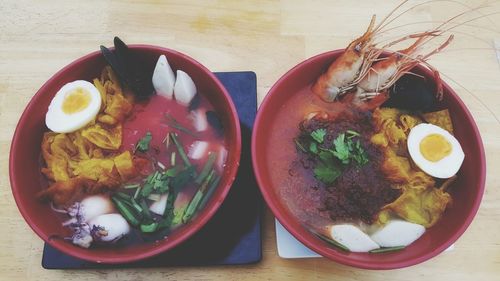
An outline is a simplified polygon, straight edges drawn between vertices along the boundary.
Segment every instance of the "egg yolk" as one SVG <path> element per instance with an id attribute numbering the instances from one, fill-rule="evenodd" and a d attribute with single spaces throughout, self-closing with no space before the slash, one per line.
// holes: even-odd
<path id="1" fill-rule="evenodd" d="M 451 145 L 446 138 L 439 134 L 430 134 L 422 139 L 420 143 L 420 151 L 424 158 L 432 162 L 436 162 L 442 159 L 450 154 L 452 150 L 452 146 Z"/>
<path id="2" fill-rule="evenodd" d="M 62 111 L 67 114 L 73 114 L 81 111 L 88 107 L 89 104 L 91 100 L 91 96 L 89 92 L 88 91 L 84 89 L 79 87 L 66 94 L 62 106 Z"/>

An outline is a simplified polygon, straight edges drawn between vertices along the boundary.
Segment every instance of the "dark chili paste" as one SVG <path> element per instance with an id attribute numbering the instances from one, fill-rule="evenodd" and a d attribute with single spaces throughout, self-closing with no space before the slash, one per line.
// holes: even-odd
<path id="1" fill-rule="evenodd" d="M 368 224 L 373 223 L 378 213 L 383 206 L 393 201 L 400 195 L 400 191 L 392 188 L 390 183 L 386 180 L 379 167 L 383 157 L 381 151 L 369 141 L 373 131 L 370 112 L 353 112 L 348 115 L 339 117 L 334 120 L 319 118 L 315 118 L 302 122 L 299 127 L 300 131 L 299 140 L 309 138 L 312 132 L 318 129 L 326 129 L 325 141 L 319 147 L 327 149 L 338 136 L 348 130 L 355 131 L 361 135 L 357 138 L 361 143 L 369 159 L 368 163 L 361 165 L 352 162 L 343 168 L 341 175 L 331 184 L 325 184 L 319 181 L 313 188 L 324 188 L 326 196 L 322 197 L 322 205 L 319 211 L 326 212 L 333 221 L 361 221 Z M 315 161 L 320 161 L 309 154 L 301 152 L 298 161 L 303 164 L 302 168 L 311 170 Z"/>

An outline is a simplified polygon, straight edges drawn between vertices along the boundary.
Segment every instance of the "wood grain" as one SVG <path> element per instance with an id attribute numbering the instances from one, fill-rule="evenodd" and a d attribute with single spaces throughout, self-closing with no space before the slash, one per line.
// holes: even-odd
<path id="1" fill-rule="evenodd" d="M 473 114 L 480 129 L 486 150 L 488 170 L 485 195 L 477 217 L 467 231 L 457 242 L 455 249 L 417 266 L 388 272 L 359 270 L 334 263 L 322 258 L 316 259 L 287 260 L 277 257 L 272 213 L 266 210 L 264 229 L 264 256 L 261 263 L 247 266 L 192 267 L 115 270 L 45 270 L 40 266 L 43 243 L 26 224 L 17 209 L 11 193 L 8 177 L 8 155 L 12 136 L 17 122 L 26 104 L 46 80 L 58 70 L 78 57 L 98 49 L 98 45 L 111 45 L 113 36 L 118 35 L 128 43 L 143 43 L 169 47 L 190 55 L 214 71 L 254 70 L 257 74 L 259 102 L 276 80 L 289 69 L 304 59 L 328 50 L 342 48 L 364 31 L 372 14 L 385 15 L 400 1 L 330 1 L 326 0 L 238 1 L 223 0 L 201 1 L 30 1 L 4 0 L 0 4 L 0 149 L 0 280 L 274 280 L 500 280 L 500 172 L 500 69 L 492 41 L 500 36 L 498 25 L 500 18 L 498 13 L 458 27 L 454 31 L 456 38 L 451 47 L 432 59 L 431 63 L 443 73 L 444 79 L 452 85 Z M 409 1 L 408 6 L 417 5 L 392 23 L 394 36 L 428 28 L 467 8 L 454 2 L 437 1 L 420 6 L 424 1 Z M 500 11 L 498 2 L 491 2 L 489 7 L 480 10 L 483 15 Z M 485 1 L 457 1 L 474 8 Z M 478 13 L 470 12 L 471 17 L 483 17 Z"/>

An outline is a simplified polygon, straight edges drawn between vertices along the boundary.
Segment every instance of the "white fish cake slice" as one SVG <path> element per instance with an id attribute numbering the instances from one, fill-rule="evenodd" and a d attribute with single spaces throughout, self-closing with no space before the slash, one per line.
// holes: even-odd
<path id="1" fill-rule="evenodd" d="M 158 60 L 153 73 L 152 80 L 153 85 L 157 94 L 164 96 L 172 100 L 174 89 L 175 81 L 176 81 L 174 73 L 169 64 L 167 59 L 165 55 L 161 55 Z"/>
<path id="2" fill-rule="evenodd" d="M 191 101 L 194 97 L 196 95 L 197 91 L 196 87 L 192 79 L 188 74 L 181 70 L 177 70 L 177 76 L 176 81 L 174 87 L 174 95 L 176 100 L 181 104 L 188 106 Z"/>
<path id="3" fill-rule="evenodd" d="M 379 230 L 375 232 L 371 235 L 371 239 L 373 240 L 381 246 L 385 247 L 408 246 L 423 235 L 425 231 L 425 227 L 421 225 L 401 220 L 392 220 Z"/>
<path id="4" fill-rule="evenodd" d="M 336 225 L 332 226 L 330 230 L 332 239 L 338 242 L 347 247 L 350 251 L 355 252 L 368 252 L 372 250 L 380 248 L 380 246 L 371 239 L 367 234 L 362 231 L 357 227 L 349 224 L 345 224 L 341 225 Z"/>

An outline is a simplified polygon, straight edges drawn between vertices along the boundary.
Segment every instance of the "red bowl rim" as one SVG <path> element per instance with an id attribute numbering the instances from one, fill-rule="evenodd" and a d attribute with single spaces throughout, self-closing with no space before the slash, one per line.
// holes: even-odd
<path id="1" fill-rule="evenodd" d="M 26 207 L 18 204 L 20 195 L 14 169 L 14 152 L 17 148 L 17 142 L 19 131 L 28 118 L 28 114 L 36 104 L 48 87 L 52 80 L 61 75 L 68 69 L 89 59 L 101 55 L 101 51 L 96 51 L 79 58 L 64 67 L 49 78 L 31 99 L 25 108 L 17 124 L 11 143 L 9 158 L 9 176 L 13 195 L 17 206 L 22 216 L 35 233 L 51 246 L 62 252 L 80 259 L 92 262 L 113 264 L 126 263 L 140 260 L 157 255 L 175 247 L 189 238 L 204 226 L 214 215 L 226 197 L 235 179 L 237 171 L 239 166 L 241 153 L 241 131 L 239 119 L 235 106 L 227 90 L 219 80 L 210 70 L 194 59 L 180 52 L 167 48 L 152 45 L 142 44 L 132 44 L 127 47 L 134 49 L 148 51 L 156 51 L 168 54 L 174 54 L 196 65 L 215 82 L 217 87 L 228 102 L 229 106 L 231 123 L 235 124 L 236 143 L 234 152 L 235 154 L 235 162 L 230 171 L 228 182 L 222 189 L 221 197 L 214 201 L 214 205 L 207 205 L 206 209 L 196 221 L 195 219 L 177 240 L 163 240 L 150 250 L 133 256 L 119 257 L 99 258 L 97 261 L 95 255 L 68 251 L 68 248 L 56 243 L 43 233 L 43 231 L 34 224 L 28 214 Z"/>
<path id="2" fill-rule="evenodd" d="M 261 103 L 256 117 L 252 134 L 251 148 L 252 154 L 252 163 L 257 182 L 264 198 L 267 204 L 280 223 L 298 240 L 309 248 L 321 255 L 342 264 L 365 269 L 374 269 L 378 270 L 402 268 L 414 265 L 425 261 L 439 254 L 448 248 L 464 233 L 471 223 L 477 212 L 484 192 L 486 175 L 486 163 L 483 143 L 478 129 L 471 114 L 463 102 L 448 84 L 443 81 L 443 86 L 452 98 L 457 101 L 460 108 L 471 122 L 474 137 L 479 145 L 477 152 L 479 153 L 480 163 L 482 167 L 479 182 L 479 195 L 473 203 L 473 209 L 465 218 L 458 231 L 451 236 L 447 241 L 426 254 L 410 260 L 397 262 L 391 264 L 359 261 L 346 258 L 340 254 L 333 254 L 324 247 L 317 245 L 310 239 L 300 231 L 293 228 L 291 223 L 285 219 L 285 217 L 276 205 L 272 200 L 272 188 L 266 188 L 263 177 L 260 171 L 259 164 L 257 160 L 257 135 L 261 124 L 265 121 L 263 117 L 263 113 L 266 109 L 273 93 L 281 84 L 285 82 L 290 74 L 298 69 L 304 64 L 327 57 L 332 57 L 345 51 L 340 49 L 319 54 L 309 58 L 301 62 L 285 73 L 272 87 Z M 423 72 L 430 73 L 427 69 L 422 68 Z"/>

